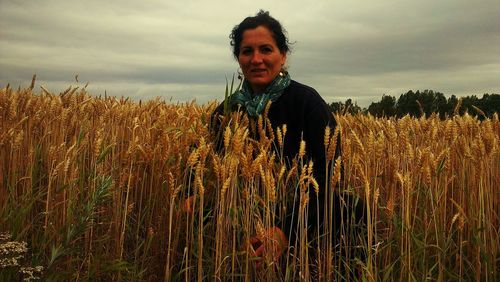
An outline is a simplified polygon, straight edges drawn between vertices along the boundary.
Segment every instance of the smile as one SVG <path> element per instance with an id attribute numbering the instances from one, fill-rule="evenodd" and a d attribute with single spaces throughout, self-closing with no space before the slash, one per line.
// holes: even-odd
<path id="1" fill-rule="evenodd" d="M 250 71 L 252 72 L 250 73 L 255 74 L 262 74 L 266 72 L 266 69 L 254 69 Z"/>

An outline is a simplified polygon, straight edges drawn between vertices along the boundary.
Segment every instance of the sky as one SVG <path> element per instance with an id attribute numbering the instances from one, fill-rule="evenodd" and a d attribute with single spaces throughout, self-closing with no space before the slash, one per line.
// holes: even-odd
<path id="1" fill-rule="evenodd" d="M 33 73 L 37 75 L 37 86 L 41 85 L 53 93 L 58 93 L 71 86 L 82 87 L 88 83 L 87 90 L 92 94 L 130 97 L 136 100 L 149 100 L 157 97 L 174 102 L 195 101 L 200 104 L 215 100 L 222 101 L 226 83 L 238 69 L 238 64 L 232 56 L 228 37 L 232 28 L 246 17 L 255 15 L 259 9 L 267 10 L 283 24 L 293 45 L 287 61 L 288 69 L 293 79 L 315 88 L 327 102 L 344 101 L 349 98 L 366 108 L 373 101 L 379 101 L 383 94 L 397 97 L 408 91 L 429 89 L 443 93 L 446 97 L 500 93 L 500 0 L 467 1 L 457 0 L 340 1 L 336 0 L 296 1 L 242 1 L 146 0 L 142 1 L 0 0 L 0 89 L 7 85 L 29 87 Z"/>

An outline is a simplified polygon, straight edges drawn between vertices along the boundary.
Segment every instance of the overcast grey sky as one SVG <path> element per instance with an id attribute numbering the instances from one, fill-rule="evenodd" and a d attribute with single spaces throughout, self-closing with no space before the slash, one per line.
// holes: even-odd
<path id="1" fill-rule="evenodd" d="M 232 58 L 228 38 L 230 30 L 246 16 L 253 15 L 261 8 L 267 10 L 283 24 L 294 44 L 288 60 L 289 70 L 293 79 L 316 88 L 328 103 L 351 98 L 364 107 L 386 94 L 398 97 L 407 91 L 430 89 L 444 93 L 448 98 L 452 93 L 458 96 L 488 93 L 500 93 L 500 0 L 465 1 L 459 0 L 339 1 L 335 0 L 301 1 L 225 1 L 221 0 L 199 1 L 186 0 L 108 1 L 82 1 L 62 0 L 16 1 L 0 0 L 0 88 L 9 83 L 14 86 L 28 86 L 33 74 L 37 73 L 37 82 L 56 94 L 70 86 L 89 84 L 87 90 L 96 95 L 107 93 L 116 96 L 129 96 L 135 99 L 149 99 L 159 96 L 167 100 L 204 102 L 216 99 L 222 101 L 226 75 L 229 79 L 238 68 L 237 62 Z M 77 73 L 80 83 L 74 80 Z"/>

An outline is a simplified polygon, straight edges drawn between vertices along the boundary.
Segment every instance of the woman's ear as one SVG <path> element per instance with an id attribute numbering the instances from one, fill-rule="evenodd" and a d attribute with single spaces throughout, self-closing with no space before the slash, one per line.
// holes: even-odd
<path id="1" fill-rule="evenodd" d="M 281 57 L 282 55 L 281 62 L 281 66 L 283 67 L 285 65 L 287 57 L 287 53 L 285 52 L 281 52 Z"/>

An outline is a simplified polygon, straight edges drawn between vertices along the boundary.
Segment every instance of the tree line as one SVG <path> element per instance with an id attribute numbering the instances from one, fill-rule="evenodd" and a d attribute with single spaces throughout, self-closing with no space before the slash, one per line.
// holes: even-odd
<path id="1" fill-rule="evenodd" d="M 481 119 L 492 116 L 495 112 L 500 113 L 500 94 L 483 94 L 483 97 L 479 98 L 475 95 L 458 98 L 454 95 L 448 98 L 442 93 L 431 90 L 415 91 L 411 90 L 403 94 L 397 99 L 392 96 L 384 94 L 380 101 L 371 103 L 367 108 L 362 108 L 350 99 L 348 99 L 344 102 L 331 102 L 330 107 L 333 112 L 350 113 L 354 114 L 359 113 L 369 113 L 374 116 L 381 117 L 395 117 L 399 118 L 408 114 L 413 117 L 428 116 L 434 113 L 443 118 L 457 114 L 462 115 L 467 112 L 468 114 L 476 116 Z"/>

